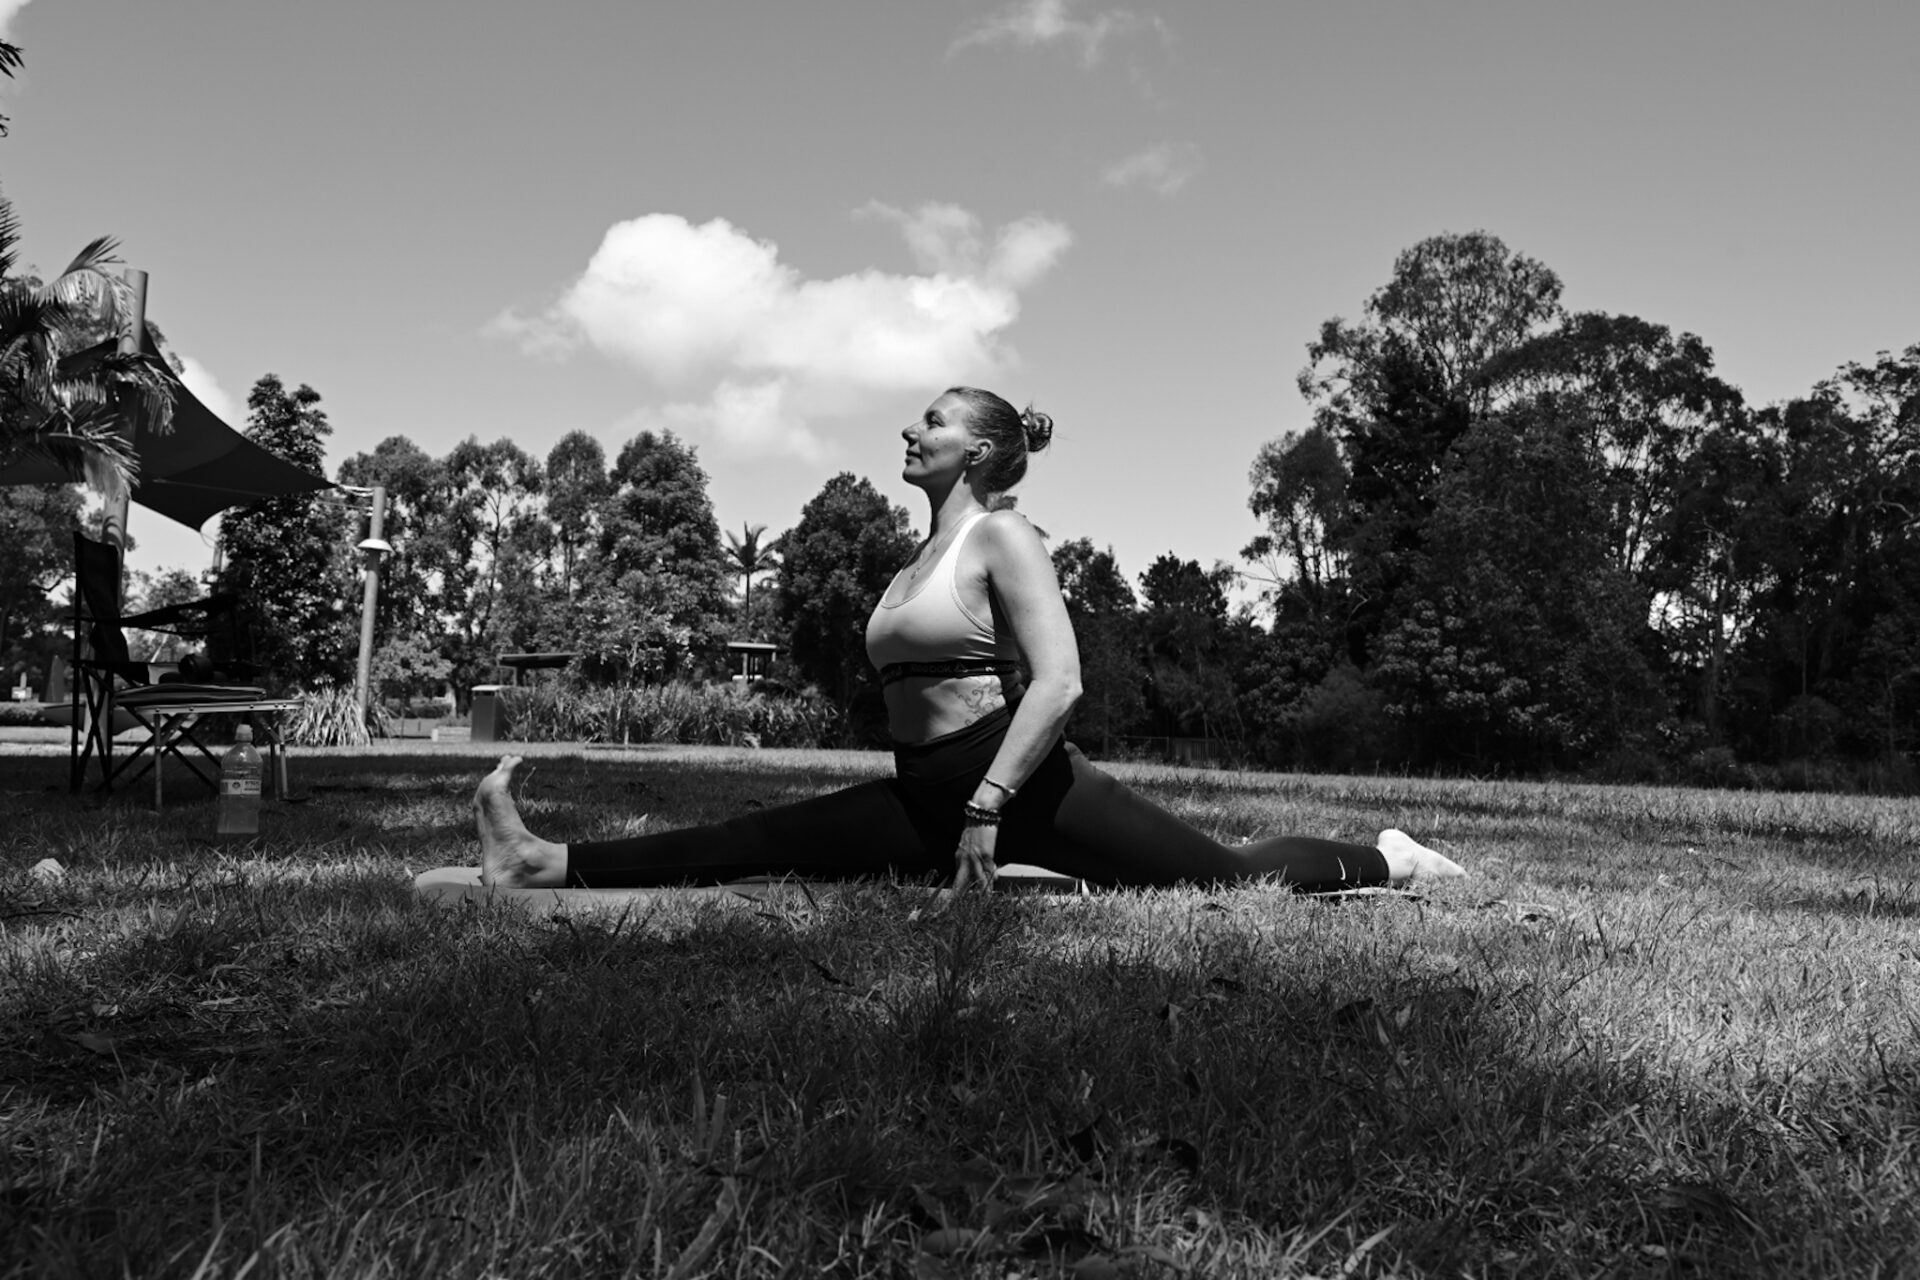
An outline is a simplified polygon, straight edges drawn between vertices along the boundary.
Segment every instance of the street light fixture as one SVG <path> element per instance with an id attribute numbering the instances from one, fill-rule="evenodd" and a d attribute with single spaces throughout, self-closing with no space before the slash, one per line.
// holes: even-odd
<path id="1" fill-rule="evenodd" d="M 365 580 L 356 692 L 361 715 L 364 720 L 370 704 L 371 661 L 381 565 L 393 552 L 392 546 L 382 537 L 386 494 L 385 486 L 375 485 L 370 490 L 371 508 L 368 537 L 357 544 L 356 550 L 361 554 L 365 570 Z"/>

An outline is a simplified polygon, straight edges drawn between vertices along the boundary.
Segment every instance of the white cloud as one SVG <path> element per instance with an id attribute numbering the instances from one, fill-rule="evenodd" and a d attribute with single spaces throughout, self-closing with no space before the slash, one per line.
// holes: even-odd
<path id="1" fill-rule="evenodd" d="M 238 430 L 246 426 L 242 407 L 220 385 L 212 373 L 201 363 L 189 356 L 180 356 L 181 365 L 180 380 L 204 406 L 224 422 Z"/>
<path id="2" fill-rule="evenodd" d="M 810 424 L 822 418 L 856 413 L 884 396 L 984 377 L 1011 359 L 1003 338 L 1020 313 L 1020 294 L 1046 274 L 1072 242 L 1065 225 L 1034 216 L 1007 223 L 989 238 L 975 215 L 954 205 L 928 204 L 909 212 L 875 202 L 856 212 L 899 229 L 920 272 L 906 276 L 873 269 L 813 280 L 779 260 L 778 249 L 719 218 L 697 225 L 675 214 L 654 213 L 613 225 L 581 274 L 551 307 L 529 317 L 507 311 L 488 326 L 531 353 L 559 356 L 584 347 L 640 370 L 673 400 L 641 417 L 684 431 L 705 431 L 729 453 L 819 456 L 825 447 Z"/>
<path id="3" fill-rule="evenodd" d="M 1118 187 L 1145 186 L 1164 196 L 1171 196 L 1183 188 L 1197 172 L 1199 165 L 1197 149 L 1190 145 L 1159 144 L 1127 156 L 1103 169 L 1102 179 L 1108 185 Z"/>
<path id="4" fill-rule="evenodd" d="M 1164 24 L 1157 18 L 1144 18 L 1126 9 L 1099 10 L 1084 18 L 1075 16 L 1076 0 L 1017 0 L 1013 4 L 990 15 L 961 35 L 950 48 L 949 54 L 971 46 L 1010 43 L 1024 49 L 1058 44 L 1077 48 L 1083 64 L 1091 66 L 1098 62 L 1105 46 L 1112 39 L 1149 29 L 1165 34 Z"/>
<path id="5" fill-rule="evenodd" d="M 0 37 L 6 37 L 13 20 L 21 10 L 25 8 L 29 0 L 0 0 Z"/>

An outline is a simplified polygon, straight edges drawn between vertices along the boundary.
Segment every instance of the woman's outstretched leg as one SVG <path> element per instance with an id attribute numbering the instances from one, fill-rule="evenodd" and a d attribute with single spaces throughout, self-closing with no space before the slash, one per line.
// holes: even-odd
<path id="1" fill-rule="evenodd" d="M 757 810 L 719 823 L 611 840 L 560 844 L 534 836 L 523 824 L 507 790 L 520 757 L 508 756 L 481 782 L 474 799 L 482 847 L 482 882 L 504 886 L 614 888 L 723 883 L 762 875 L 796 875 L 823 878 L 951 875 L 952 843 L 916 825 L 892 780 L 875 780 L 791 804 Z"/>
<path id="2" fill-rule="evenodd" d="M 1384 831 L 1375 847 L 1309 837 L 1272 837 L 1237 846 L 1225 846 L 1138 794 L 1087 761 L 1070 743 L 1047 759 L 1019 799 L 1034 806 L 1019 824 L 1009 823 L 1002 837 L 1003 860 L 1030 862 L 1101 885 L 1140 887 L 1253 880 L 1282 882 L 1304 892 L 1321 892 L 1465 874 L 1460 867 L 1395 830 Z"/>

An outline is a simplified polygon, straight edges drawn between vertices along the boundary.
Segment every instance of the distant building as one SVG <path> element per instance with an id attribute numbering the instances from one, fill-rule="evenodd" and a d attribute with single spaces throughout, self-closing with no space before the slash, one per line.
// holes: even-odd
<path id="1" fill-rule="evenodd" d="M 772 663 L 781 653 L 780 646 L 770 643 L 746 641 L 729 641 L 727 645 L 728 665 L 734 681 L 748 683 L 766 677 Z"/>

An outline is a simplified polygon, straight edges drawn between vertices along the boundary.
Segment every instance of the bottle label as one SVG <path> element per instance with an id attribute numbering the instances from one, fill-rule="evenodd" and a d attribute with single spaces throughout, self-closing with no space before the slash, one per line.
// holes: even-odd
<path id="1" fill-rule="evenodd" d="M 222 791 L 227 795 L 259 796 L 261 792 L 261 779 L 257 778 L 222 778 Z"/>

